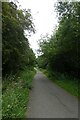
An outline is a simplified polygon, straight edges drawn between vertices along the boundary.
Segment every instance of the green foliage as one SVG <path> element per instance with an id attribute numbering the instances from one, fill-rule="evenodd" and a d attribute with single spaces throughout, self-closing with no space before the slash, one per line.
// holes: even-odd
<path id="1" fill-rule="evenodd" d="M 37 59 L 37 64 L 39 68 L 46 68 L 47 62 L 45 60 L 44 56 L 39 56 Z"/>
<path id="2" fill-rule="evenodd" d="M 80 36 L 80 19 L 79 21 L 80 15 L 80 2 L 68 2 L 62 3 L 64 2 L 58 2 L 57 9 L 56 7 L 59 17 L 59 25 L 57 29 L 56 30 L 55 34 L 52 35 L 51 38 L 46 41 L 44 41 L 40 44 L 40 48 L 41 48 L 43 54 L 40 56 L 41 60 L 40 60 L 41 62 L 43 58 L 44 59 L 42 64 L 43 67 L 45 62 L 46 64 L 47 62 L 46 66 L 47 66 L 53 70 L 63 73 L 67 73 L 68 74 L 76 77 L 80 77 L 79 75 L 80 67 Z"/>
<path id="3" fill-rule="evenodd" d="M 25 113 L 27 109 L 27 106 L 29 98 L 29 92 L 31 88 L 32 84 L 33 77 L 36 72 L 35 71 L 35 70 L 29 68 L 27 71 L 27 68 L 25 68 L 25 70 L 21 72 L 16 76 L 8 76 L 8 78 L 5 78 L 4 82 L 3 80 L 3 91 L 2 100 L 3 98 L 2 107 L 2 117 L 7 119 L 8 118 L 25 118 Z M 5 88 L 6 85 L 6 90 Z"/>
<path id="4" fill-rule="evenodd" d="M 35 62 L 35 56 L 31 48 L 30 48 L 28 40 L 25 35 L 25 30 L 30 33 L 31 32 L 35 33 L 34 25 L 32 21 L 31 11 L 29 9 L 27 10 L 22 10 L 17 8 L 17 5 L 12 2 L 3 2 L 2 5 L 2 34 L 3 38 L 2 47 L 2 60 L 3 58 L 2 65 L 3 81 L 3 85 L 2 89 L 3 93 L 2 97 L 3 99 L 2 108 L 3 118 L 23 118 L 26 111 L 28 101 L 29 93 L 30 88 L 31 90 L 32 84 L 31 86 L 33 76 L 34 76 L 35 71 L 32 69 L 31 70 L 31 66 L 34 66 Z"/>
<path id="5" fill-rule="evenodd" d="M 34 31 L 34 26 L 32 22 L 32 18 L 31 15 L 30 10 L 22 10 L 17 8 L 17 4 L 16 6 L 13 2 L 7 3 L 9 2 L 5 2 L 3 3 L 2 4 L 2 35 L 3 37 L 2 48 L 3 46 L 2 50 L 3 50 L 2 54 L 3 62 L 2 60 L 3 68 L 3 76 L 7 75 L 5 74 L 15 73 L 19 70 L 22 69 L 26 66 L 31 65 L 29 64 L 34 65 L 35 57 L 34 53 L 33 52 L 29 46 L 29 44 L 28 40 L 25 36 L 24 34 L 24 30 L 27 30 L 29 32 L 34 32 L 35 30 Z"/>
<path id="6" fill-rule="evenodd" d="M 65 74 L 61 74 L 53 71 L 42 69 L 40 70 L 52 81 L 58 85 L 63 88 L 70 93 L 75 96 L 80 97 L 80 93 L 78 84 L 78 80 L 77 79 L 72 77 L 71 75 L 71 77 Z"/>

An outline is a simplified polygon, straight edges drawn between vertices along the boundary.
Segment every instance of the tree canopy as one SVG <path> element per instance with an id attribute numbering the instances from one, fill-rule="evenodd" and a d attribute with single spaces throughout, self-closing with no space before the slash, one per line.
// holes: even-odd
<path id="1" fill-rule="evenodd" d="M 59 21 L 59 25 L 57 29 L 56 30 L 55 35 L 53 32 L 53 35 L 48 40 L 41 43 L 40 42 L 40 47 L 42 51 L 43 54 L 37 59 L 41 58 L 41 61 L 43 61 L 43 65 L 41 66 L 49 67 L 50 69 L 55 70 L 59 72 L 61 72 L 74 75 L 74 76 L 79 77 L 80 65 L 80 2 L 58 2 L 56 9 Z M 40 62 L 39 63 L 40 65 Z M 42 62 L 41 63 L 42 65 Z M 46 66 L 45 65 L 46 63 Z"/>
<path id="2" fill-rule="evenodd" d="M 33 32 L 33 33 L 35 32 L 34 25 L 32 21 L 32 18 L 31 13 L 29 9 L 28 10 L 24 9 L 25 10 L 19 9 L 18 9 L 17 5 L 12 2 L 5 2 L 3 3 L 2 4 L 2 56 L 3 62 L 2 60 L 3 75 L 4 75 L 17 72 L 17 70 L 23 69 L 26 66 L 33 65 L 35 60 L 35 56 L 32 50 L 29 45 L 28 39 L 29 38 L 25 37 L 24 30 L 27 30 L 29 32 Z"/>

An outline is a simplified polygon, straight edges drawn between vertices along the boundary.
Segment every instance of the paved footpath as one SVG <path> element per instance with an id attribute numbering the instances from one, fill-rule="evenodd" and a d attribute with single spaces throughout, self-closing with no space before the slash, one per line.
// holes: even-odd
<path id="1" fill-rule="evenodd" d="M 30 98 L 28 106 L 28 110 L 26 114 L 27 117 L 30 118 L 78 118 L 78 99 L 70 94 L 66 91 L 61 88 L 48 79 L 42 72 L 38 71 L 34 78 L 33 82 L 33 86 L 30 94 Z"/>

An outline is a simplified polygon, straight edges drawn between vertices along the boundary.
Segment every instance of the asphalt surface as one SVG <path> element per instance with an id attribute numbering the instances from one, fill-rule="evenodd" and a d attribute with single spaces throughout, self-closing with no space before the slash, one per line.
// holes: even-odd
<path id="1" fill-rule="evenodd" d="M 26 117 L 29 118 L 78 118 L 78 99 L 67 92 L 52 82 L 53 81 L 48 80 L 48 79 L 42 72 L 38 71 L 34 78 L 33 82 L 33 86 L 30 94 L 30 98 L 28 106 L 28 110 L 26 114 Z"/>

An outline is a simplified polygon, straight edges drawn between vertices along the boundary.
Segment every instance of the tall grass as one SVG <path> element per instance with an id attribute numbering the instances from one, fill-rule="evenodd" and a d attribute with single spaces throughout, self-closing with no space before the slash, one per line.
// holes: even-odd
<path id="1" fill-rule="evenodd" d="M 5 80 L 3 82 L 3 91 L 2 100 L 3 98 L 2 107 L 2 117 L 5 118 L 24 118 L 24 115 L 27 109 L 27 106 L 29 98 L 29 92 L 31 88 L 32 84 L 33 77 L 35 74 L 36 73 L 35 70 L 31 69 L 33 70 L 29 69 L 25 69 L 23 72 L 19 72 L 21 73 L 17 75 L 19 76 L 14 75 L 16 76 L 12 76 L 12 75 L 7 78 L 5 78 Z"/>
<path id="2" fill-rule="evenodd" d="M 66 75 L 68 74 L 63 74 L 56 72 L 48 70 L 44 69 L 46 70 L 40 69 L 49 79 L 64 89 L 70 93 L 75 96 L 80 97 L 79 84 L 79 80 L 77 78 L 73 78 L 73 77 Z"/>

